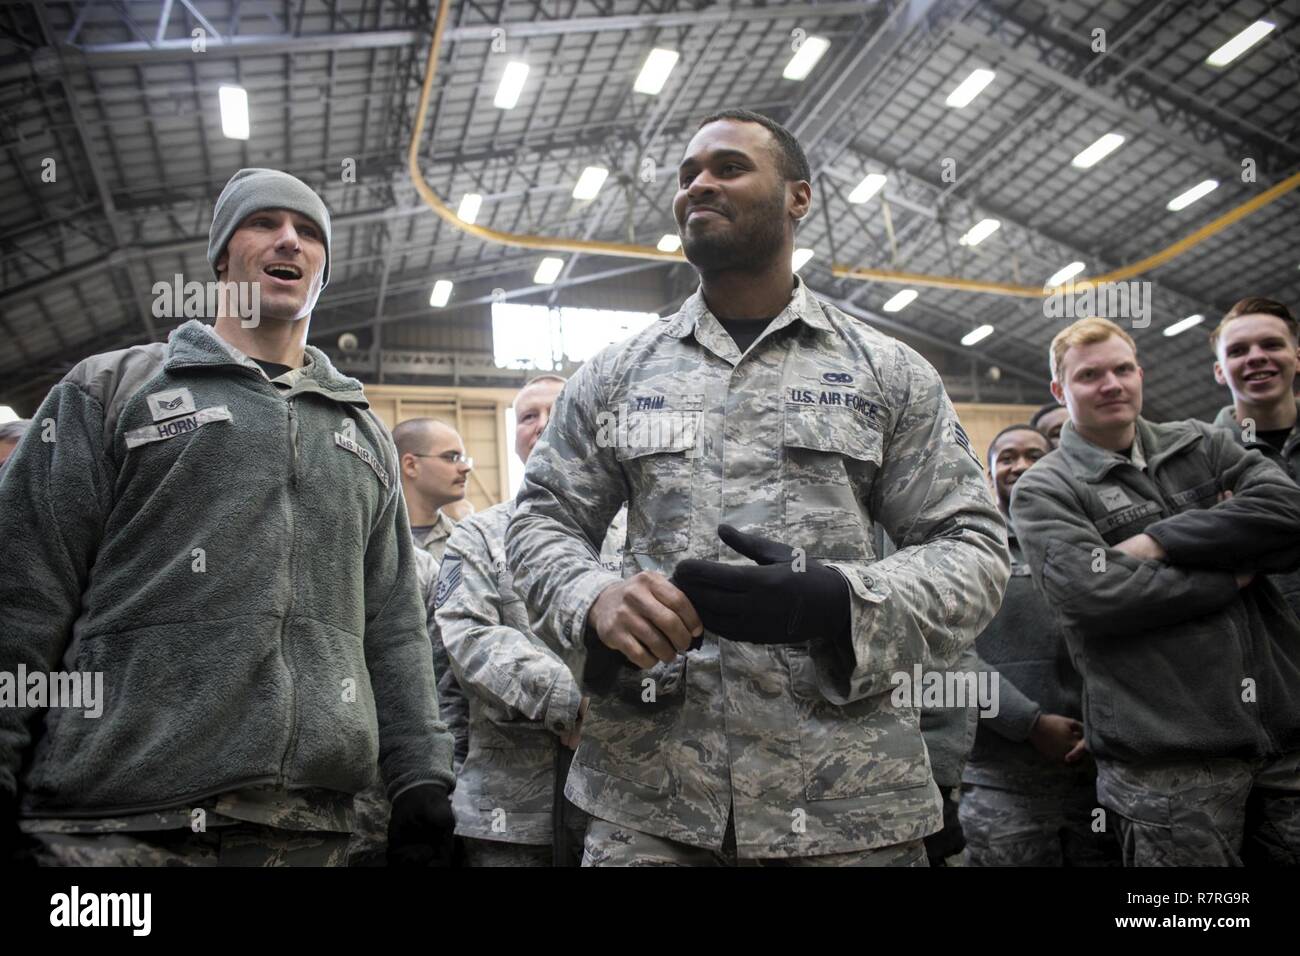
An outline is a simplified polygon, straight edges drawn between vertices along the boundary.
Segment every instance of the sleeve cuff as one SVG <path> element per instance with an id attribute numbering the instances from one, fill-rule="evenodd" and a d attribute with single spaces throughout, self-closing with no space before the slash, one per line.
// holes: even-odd
<path id="1" fill-rule="evenodd" d="M 559 735 L 570 733 L 577 724 L 582 694 L 572 675 L 566 667 L 561 669 L 551 690 L 544 717 L 544 725 L 554 734 Z"/>
<path id="2" fill-rule="evenodd" d="M 1004 738 L 1014 742 L 1025 742 L 1042 710 L 1037 704 L 1031 701 L 1029 707 L 1023 708 L 1015 705 L 1008 707 L 1002 704 L 997 717 L 988 719 L 993 730 Z"/>

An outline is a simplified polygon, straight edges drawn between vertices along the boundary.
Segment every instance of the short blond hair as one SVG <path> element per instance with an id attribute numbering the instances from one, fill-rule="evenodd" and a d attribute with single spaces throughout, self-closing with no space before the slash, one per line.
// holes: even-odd
<path id="1" fill-rule="evenodd" d="M 1059 376 L 1065 353 L 1073 346 L 1094 344 L 1102 342 L 1112 337 L 1118 337 L 1132 348 L 1136 359 L 1137 351 L 1136 343 L 1128 333 L 1115 323 L 1107 319 L 1098 317 L 1087 317 L 1074 322 L 1055 336 L 1051 342 L 1049 358 L 1052 381 L 1060 381 Z"/>

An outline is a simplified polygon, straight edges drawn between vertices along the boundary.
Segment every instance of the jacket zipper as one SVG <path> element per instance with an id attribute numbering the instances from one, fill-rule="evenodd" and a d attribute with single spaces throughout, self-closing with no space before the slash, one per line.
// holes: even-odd
<path id="1" fill-rule="evenodd" d="M 290 665 L 287 644 L 287 624 L 293 604 L 294 556 L 296 547 L 295 506 L 294 492 L 297 487 L 298 454 L 297 441 L 298 422 L 293 397 L 287 399 L 290 480 L 290 490 L 288 496 L 288 535 L 289 553 L 287 565 L 287 602 L 281 624 L 280 641 L 281 658 L 289 678 L 289 698 L 290 702 L 289 729 L 280 774 L 280 786 L 287 786 L 287 765 L 294 748 L 297 728 L 297 706 L 294 673 Z"/>

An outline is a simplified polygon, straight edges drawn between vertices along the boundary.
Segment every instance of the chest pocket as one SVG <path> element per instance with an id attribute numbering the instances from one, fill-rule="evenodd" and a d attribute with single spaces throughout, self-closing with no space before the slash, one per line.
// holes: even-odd
<path id="1" fill-rule="evenodd" d="M 882 433 L 849 408 L 786 404 L 783 423 L 782 500 L 787 544 L 803 548 L 808 556 L 829 559 L 868 559 L 873 556 L 869 536 L 870 521 L 859 501 L 870 488 L 882 457 Z"/>
<path id="2" fill-rule="evenodd" d="M 616 457 L 623 467 L 629 487 L 626 551 L 635 553 L 666 554 L 685 550 L 689 546 L 694 482 L 699 460 L 697 444 L 705 397 L 701 395 L 666 396 L 662 409 L 625 412 L 625 426 L 618 429 L 614 439 Z"/>

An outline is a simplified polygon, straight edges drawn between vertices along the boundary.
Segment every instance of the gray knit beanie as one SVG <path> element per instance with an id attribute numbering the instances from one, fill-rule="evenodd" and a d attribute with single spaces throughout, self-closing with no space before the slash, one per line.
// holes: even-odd
<path id="1" fill-rule="evenodd" d="M 289 209 L 310 219 L 322 229 L 325 252 L 325 261 L 322 277 L 322 289 L 328 283 L 330 270 L 331 223 L 329 213 L 322 199 L 304 182 L 285 172 L 263 168 L 244 168 L 233 175 L 216 200 L 210 232 L 207 259 L 216 274 L 216 263 L 239 224 L 248 216 L 261 209 Z"/>

